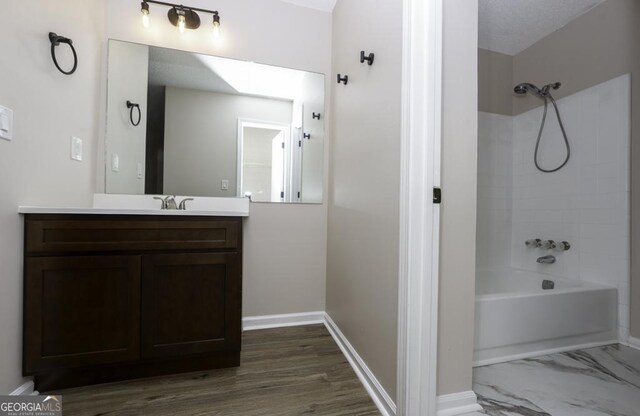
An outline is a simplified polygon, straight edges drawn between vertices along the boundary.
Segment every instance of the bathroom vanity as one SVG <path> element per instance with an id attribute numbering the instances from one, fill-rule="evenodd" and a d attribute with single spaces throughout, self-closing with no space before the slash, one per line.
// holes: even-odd
<path id="1" fill-rule="evenodd" d="M 35 377 L 35 387 L 39 391 L 148 376 L 238 366 L 240 362 L 241 336 L 242 246 L 242 216 L 205 216 L 184 212 L 173 215 L 120 215 L 106 214 L 109 210 L 90 210 L 80 213 L 70 210 L 59 213 L 41 213 L 36 209 L 23 209 L 25 230 L 24 259 L 24 318 L 23 375 Z"/>

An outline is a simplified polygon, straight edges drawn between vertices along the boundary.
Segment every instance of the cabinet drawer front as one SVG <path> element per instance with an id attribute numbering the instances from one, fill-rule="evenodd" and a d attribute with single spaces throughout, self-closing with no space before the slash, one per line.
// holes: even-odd
<path id="1" fill-rule="evenodd" d="M 24 373 L 30 374 L 47 369 L 131 361 L 139 358 L 140 340 L 140 256 L 105 256 L 101 257 L 69 257 L 59 258 L 51 257 L 27 258 L 25 278 L 25 311 L 24 324 L 25 334 Z"/>
<path id="2" fill-rule="evenodd" d="M 144 358 L 179 356 L 208 353 L 225 350 L 239 350 L 241 333 L 240 307 L 241 301 L 241 266 L 240 255 L 236 253 L 192 253 L 143 256 L 142 267 L 142 353 Z"/>
<path id="3" fill-rule="evenodd" d="M 240 236 L 240 221 L 231 219 L 225 220 L 188 219 L 172 219 L 153 217 L 144 220 L 139 217 L 118 217 L 91 219 L 86 217 L 78 219 L 61 217 L 50 219 L 35 216 L 26 218 L 26 229 L 27 253 L 40 253 L 145 250 L 233 249 L 238 247 Z"/>

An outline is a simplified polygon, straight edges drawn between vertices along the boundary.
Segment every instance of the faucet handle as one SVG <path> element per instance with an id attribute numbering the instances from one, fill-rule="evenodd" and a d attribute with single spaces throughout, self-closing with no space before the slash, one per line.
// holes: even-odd
<path id="1" fill-rule="evenodd" d="M 555 242 L 552 240 L 544 240 L 546 241 L 541 241 L 538 243 L 538 247 L 546 250 L 549 249 L 555 248 Z"/>
<path id="2" fill-rule="evenodd" d="M 571 247 L 570 243 L 566 241 L 561 241 L 563 242 L 556 243 L 555 247 L 553 248 L 557 251 L 568 251 Z"/>
<path id="3" fill-rule="evenodd" d="M 536 239 L 527 240 L 525 243 L 525 246 L 528 247 L 532 247 L 534 248 L 539 247 L 541 240 L 536 238 Z"/>
<path id="4" fill-rule="evenodd" d="M 185 198 L 180 202 L 178 210 L 186 210 L 186 202 L 188 201 L 192 201 L 195 199 L 193 198 Z"/>
<path id="5" fill-rule="evenodd" d="M 164 210 L 167 208 L 167 202 L 166 198 L 158 197 L 157 196 L 152 198 L 155 200 L 160 200 L 161 202 L 161 209 Z"/>

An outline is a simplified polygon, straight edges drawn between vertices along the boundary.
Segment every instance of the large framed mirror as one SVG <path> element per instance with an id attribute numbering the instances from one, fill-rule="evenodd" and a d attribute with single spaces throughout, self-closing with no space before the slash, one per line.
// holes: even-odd
<path id="1" fill-rule="evenodd" d="M 249 197 L 255 202 L 300 203 L 322 203 L 323 197 L 325 122 L 325 78 L 322 74 L 115 40 L 110 40 L 108 58 L 107 113 L 105 149 L 105 193 L 126 194 L 180 195 L 211 197 Z"/>

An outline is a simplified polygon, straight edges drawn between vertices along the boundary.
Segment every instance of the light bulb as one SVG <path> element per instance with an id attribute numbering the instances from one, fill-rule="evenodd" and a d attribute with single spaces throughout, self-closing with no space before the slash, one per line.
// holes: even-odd
<path id="1" fill-rule="evenodd" d="M 148 28 L 150 24 L 149 13 L 149 7 L 148 3 L 142 1 L 141 6 L 142 21 L 144 28 Z"/>
<path id="2" fill-rule="evenodd" d="M 186 19 L 184 15 L 179 15 L 178 18 L 178 26 L 180 33 L 184 33 L 185 31 L 186 23 Z"/>
<path id="3" fill-rule="evenodd" d="M 218 40 L 220 37 L 220 19 L 219 15 L 215 14 L 213 17 L 213 36 L 214 40 Z"/>

